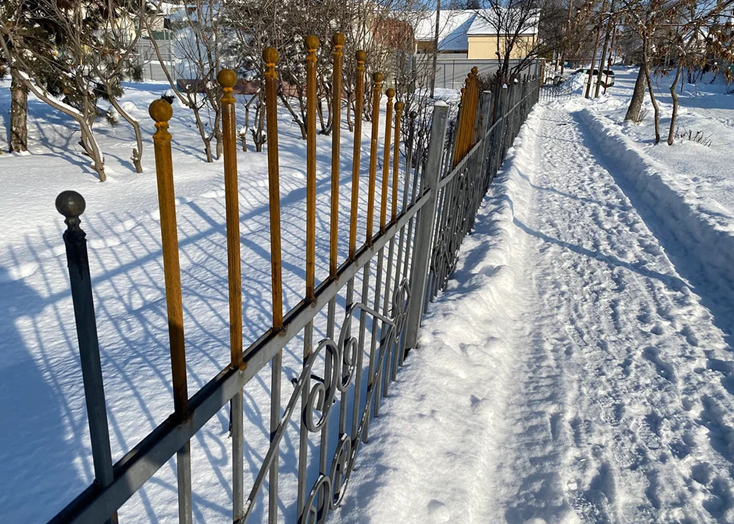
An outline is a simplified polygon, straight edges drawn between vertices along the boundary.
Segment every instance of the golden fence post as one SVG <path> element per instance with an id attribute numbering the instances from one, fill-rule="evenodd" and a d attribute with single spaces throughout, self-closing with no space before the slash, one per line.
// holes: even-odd
<path id="1" fill-rule="evenodd" d="M 315 246 L 316 224 L 316 104 L 317 90 L 316 67 L 317 58 L 316 53 L 319 43 L 318 38 L 314 35 L 308 35 L 305 40 L 307 51 L 306 63 L 307 83 L 306 93 L 307 97 L 306 106 L 307 150 L 307 189 L 306 194 L 307 200 L 306 223 L 306 301 L 313 301 L 315 297 Z"/>
<path id="2" fill-rule="evenodd" d="M 235 99 L 233 95 L 233 89 L 237 81 L 236 73 L 228 69 L 224 69 L 219 72 L 217 79 L 223 89 L 222 104 L 223 119 L 224 169 L 227 244 L 228 250 L 229 302 L 231 358 L 232 366 L 238 367 L 242 366 L 242 305 L 239 216 L 237 158 L 237 138 L 235 114 Z"/>
<path id="3" fill-rule="evenodd" d="M 379 109 L 382 84 L 384 76 L 379 72 L 375 72 L 373 76 L 374 85 L 373 90 L 372 117 L 372 125 L 370 149 L 368 196 L 366 241 L 369 245 L 372 245 L 376 182 L 376 172 L 379 124 Z"/>
<path id="4" fill-rule="evenodd" d="M 392 125 L 393 100 L 396 92 L 393 88 L 388 88 L 386 94 L 388 98 L 386 112 L 384 146 L 384 152 L 381 199 L 379 230 L 381 233 L 385 231 L 387 220 L 387 205 L 389 185 L 391 137 Z"/>
<path id="5" fill-rule="evenodd" d="M 465 153 L 469 151 L 477 141 L 476 134 L 476 128 L 479 100 L 479 82 L 478 69 L 476 66 L 471 69 L 472 81 L 471 89 L 472 93 L 472 107 L 470 123 L 470 138 Z"/>
<path id="6" fill-rule="evenodd" d="M 461 145 L 463 137 L 463 130 L 464 128 L 463 123 L 467 109 L 467 91 L 466 86 L 461 89 L 459 116 L 457 116 L 455 127 L 454 150 L 452 167 L 455 167 L 461 159 Z"/>
<path id="7" fill-rule="evenodd" d="M 332 102 L 332 146 L 331 169 L 331 197 L 330 220 L 330 257 L 329 276 L 333 279 L 337 276 L 338 238 L 339 193 L 340 153 L 341 113 L 342 81 L 342 65 L 343 55 L 342 50 L 345 39 L 343 34 L 337 33 L 332 37 L 333 49 L 333 70 L 332 83 L 333 87 Z"/>
<path id="8" fill-rule="evenodd" d="M 361 151 L 362 117 L 363 111 L 364 81 L 366 52 L 362 50 L 358 50 L 355 55 L 356 61 L 356 80 L 355 93 L 354 132 L 351 197 L 350 208 L 350 226 L 348 255 L 351 260 L 356 252 L 357 223 L 358 207 Z"/>
<path id="9" fill-rule="evenodd" d="M 273 326 L 274 330 L 281 330 L 283 323 L 282 298 L 282 277 L 280 207 L 279 178 L 278 135 L 277 124 L 277 73 L 274 65 L 278 62 L 278 53 L 275 48 L 269 47 L 263 51 L 263 59 L 266 65 L 265 76 L 265 91 L 267 134 L 267 149 L 270 217 L 271 258 L 273 314 Z"/>
<path id="10" fill-rule="evenodd" d="M 399 148 L 400 140 L 401 120 L 404 107 L 404 102 L 398 101 L 395 105 L 395 133 L 394 142 L 393 163 L 392 198 L 391 221 L 395 221 L 397 217 L 397 200 L 398 192 L 399 170 Z"/>
<path id="11" fill-rule="evenodd" d="M 173 113 L 172 105 L 160 98 L 149 106 L 149 114 L 155 122 L 156 131 L 153 136 L 161 227 L 161 235 L 170 347 L 174 404 L 175 413 L 181 421 L 189 416 L 182 297 L 179 260 L 171 145 L 171 135 L 168 130 L 168 123 Z M 192 520 L 190 465 L 190 443 L 188 442 L 177 452 L 177 468 L 179 503 L 179 521 L 189 524 Z"/>
<path id="12" fill-rule="evenodd" d="M 280 332 L 283 326 L 281 236 L 278 151 L 277 110 L 277 73 L 275 67 L 279 57 L 276 49 L 269 47 L 263 51 L 263 59 L 265 63 L 265 98 L 266 106 L 269 198 L 271 253 L 271 266 L 273 313 L 273 331 Z M 272 358 L 271 381 L 270 438 L 272 444 L 280 422 L 280 409 L 282 354 L 282 349 Z M 276 454 L 269 471 L 268 510 L 268 523 L 273 524 L 278 523 L 278 484 L 279 454 Z"/>
<path id="13" fill-rule="evenodd" d="M 236 73 L 229 69 L 223 69 L 217 74 L 217 79 L 223 91 L 222 104 L 224 171 L 228 272 L 231 367 L 243 369 L 242 352 L 242 304 L 241 269 L 237 159 L 237 142 L 235 108 L 235 99 L 233 95 L 233 89 L 237 81 Z M 233 467 L 233 522 L 244 516 L 243 489 L 243 393 L 241 389 L 232 399 L 230 419 L 231 427 Z"/>
<path id="14" fill-rule="evenodd" d="M 188 414 L 188 399 L 185 354 L 182 298 L 178 246 L 171 146 L 171 136 L 168 130 L 168 124 L 173 112 L 172 106 L 164 100 L 156 100 L 150 105 L 149 114 L 155 121 L 156 131 L 153 136 L 154 144 L 160 215 L 163 260 L 172 368 L 175 413 L 184 419 Z"/>

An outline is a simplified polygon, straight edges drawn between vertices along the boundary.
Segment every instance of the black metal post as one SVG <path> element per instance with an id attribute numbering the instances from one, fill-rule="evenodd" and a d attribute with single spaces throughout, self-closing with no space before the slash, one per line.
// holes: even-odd
<path id="1" fill-rule="evenodd" d="M 67 229 L 63 236 L 66 248 L 67 258 L 84 386 L 96 483 L 100 489 L 110 485 L 114 480 L 100 356 L 86 242 L 86 234 L 80 227 L 80 217 L 87 205 L 79 193 L 72 191 L 64 191 L 57 196 L 55 204 L 57 209 L 65 218 Z M 117 516 L 115 512 L 107 522 L 117 524 Z"/>

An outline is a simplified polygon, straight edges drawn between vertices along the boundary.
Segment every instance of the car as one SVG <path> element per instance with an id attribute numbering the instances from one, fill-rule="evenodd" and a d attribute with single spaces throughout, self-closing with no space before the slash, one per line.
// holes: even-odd
<path id="1" fill-rule="evenodd" d="M 601 85 L 606 88 L 610 87 L 614 85 L 614 80 L 615 74 L 613 70 L 603 69 L 602 72 L 602 80 Z M 582 68 L 577 70 L 575 74 L 588 74 L 590 70 L 589 68 Z M 598 75 L 599 71 L 598 69 L 593 69 L 592 75 L 595 77 Z"/>

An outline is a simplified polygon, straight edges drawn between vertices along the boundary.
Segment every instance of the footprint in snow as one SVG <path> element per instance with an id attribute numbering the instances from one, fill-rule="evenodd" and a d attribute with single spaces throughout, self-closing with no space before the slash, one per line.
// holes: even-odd
<path id="1" fill-rule="evenodd" d="M 428 514 L 431 518 L 430 522 L 438 523 L 449 522 L 451 518 L 451 513 L 449 509 L 445 504 L 438 500 L 434 499 L 428 503 L 427 510 Z"/>

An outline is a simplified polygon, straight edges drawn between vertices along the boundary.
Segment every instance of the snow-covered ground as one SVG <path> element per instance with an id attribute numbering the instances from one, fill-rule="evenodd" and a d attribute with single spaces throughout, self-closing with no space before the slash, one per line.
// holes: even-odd
<path id="1" fill-rule="evenodd" d="M 729 147 L 676 144 L 670 158 L 665 145 L 649 146 L 649 127 L 601 127 L 601 118 L 622 120 L 623 98 L 633 71 L 620 74 L 617 93 L 597 102 L 573 101 L 536 107 L 515 143 L 516 148 L 479 214 L 475 231 L 465 241 L 456 274 L 424 320 L 419 348 L 410 357 L 358 460 L 344 504 L 330 522 L 575 523 L 687 523 L 734 522 L 734 361 L 732 357 L 734 274 L 720 267 L 716 241 L 697 220 L 703 209 L 727 203 L 720 194 L 734 176 L 724 159 Z M 683 180 L 697 177 L 695 169 L 706 171 L 708 155 L 715 156 L 720 170 L 709 172 L 712 183 L 695 198 L 679 187 L 666 190 L 670 173 Z M 683 110 L 685 118 L 707 127 L 709 117 L 694 108 Z M 734 138 L 734 131 L 726 127 L 717 137 L 723 145 Z M 719 243 L 725 243 L 726 221 L 721 219 Z M 727 96 L 715 97 L 731 108 Z M 658 176 L 657 187 L 647 179 Z"/>
<path id="2" fill-rule="evenodd" d="M 681 126 L 714 134 L 711 148 L 688 142 L 652 146 L 651 112 L 640 127 L 620 123 L 634 80 L 633 70 L 618 70 L 616 86 L 599 101 L 574 100 L 537 107 L 524 128 L 504 170 L 491 189 L 447 291 L 431 307 L 421 334 L 421 347 L 411 354 L 357 461 L 345 502 L 330 522 L 681 523 L 734 522 L 734 363 L 731 358 L 734 332 L 734 247 L 734 171 L 726 158 L 734 140 L 734 103 L 716 86 L 682 98 Z M 0 522 L 44 522 L 71 500 L 92 479 L 92 463 L 62 237 L 63 223 L 52 202 L 62 189 L 76 189 L 88 199 L 82 225 L 88 235 L 114 459 L 118 458 L 173 411 L 156 194 L 148 104 L 165 90 L 164 84 L 132 85 L 123 101 L 145 129 L 144 174 L 135 174 L 128 159 L 134 142 L 127 126 L 99 125 L 100 142 L 107 159 L 108 182 L 99 183 L 79 150 L 75 125 L 31 100 L 31 155 L 0 155 L 1 204 L 5 212 L 0 253 Z M 190 393 L 198 389 L 229 361 L 222 164 L 207 164 L 189 112 L 175 105 L 172 123 Z M 266 154 L 239 153 L 245 345 L 253 341 L 270 320 Z M 296 305 L 304 290 L 305 145 L 297 128 L 283 112 L 280 121 L 285 307 Z M 195 521 L 223 522 L 231 520 L 231 446 L 224 409 L 191 441 Z M 173 522 L 177 521 L 175 465 L 171 461 L 120 510 L 122 522 Z M 266 368 L 246 389 L 246 475 L 255 476 L 268 444 L 269 373 Z M 284 437 L 280 490 L 283 516 L 295 514 L 297 424 Z M 319 224 L 328 223 L 330 138 L 319 137 Z M 347 232 L 351 134 L 343 130 L 340 232 Z M 285 349 L 285 377 L 297 376 L 302 350 L 297 340 Z M 317 282 L 327 274 L 327 238 L 318 238 Z M 6 116 L 10 98 L 5 85 L 0 86 L 0 122 Z M 659 80 L 662 103 L 667 105 L 665 80 Z M 252 522 L 264 517 L 260 500 Z M 292 394 L 284 381 L 283 402 Z"/>

